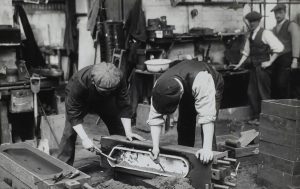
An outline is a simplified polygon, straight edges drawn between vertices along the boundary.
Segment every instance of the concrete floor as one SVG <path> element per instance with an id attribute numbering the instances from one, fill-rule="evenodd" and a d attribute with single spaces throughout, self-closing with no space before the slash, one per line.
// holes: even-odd
<path id="1" fill-rule="evenodd" d="M 102 183 L 113 178 L 113 174 L 112 170 L 108 170 L 101 167 L 99 162 L 101 157 L 95 155 L 95 154 L 83 149 L 79 138 L 76 143 L 76 154 L 74 166 L 92 176 L 92 182 L 95 187 L 97 184 Z M 260 189 L 264 187 L 257 186 L 255 182 L 256 178 L 257 169 L 257 165 L 252 156 L 238 160 L 242 162 L 238 174 L 238 189 Z M 216 131 L 218 143 L 224 142 L 224 137 L 221 136 L 230 134 L 235 135 L 241 131 L 249 130 L 253 128 L 258 129 L 256 126 L 252 126 L 247 124 L 243 122 L 236 122 L 223 120 L 217 121 L 217 127 Z M 95 124 L 98 117 L 93 115 L 88 115 L 85 119 L 85 128 L 87 133 L 89 137 L 98 140 L 102 136 L 108 135 L 107 129 L 103 122 L 96 126 Z M 177 144 L 177 133 L 176 128 L 169 130 L 164 136 L 161 137 L 161 144 Z M 141 135 L 147 139 L 151 140 L 150 133 L 143 132 L 133 127 L 135 132 Z M 196 147 L 201 147 L 201 142 L 199 128 L 197 128 Z"/>

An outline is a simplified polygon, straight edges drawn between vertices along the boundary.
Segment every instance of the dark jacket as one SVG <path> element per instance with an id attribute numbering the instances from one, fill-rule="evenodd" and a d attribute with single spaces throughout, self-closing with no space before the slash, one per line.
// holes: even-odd
<path id="1" fill-rule="evenodd" d="M 75 74 L 73 76 L 66 87 L 66 110 L 67 118 L 70 121 L 72 126 L 74 126 L 83 122 L 83 119 L 87 113 L 97 113 L 100 111 L 110 111 L 108 110 L 103 110 L 103 106 L 100 105 L 109 102 L 107 101 L 111 102 L 111 98 L 115 98 L 115 101 L 119 108 L 119 116 L 122 118 L 131 118 L 132 114 L 132 110 L 130 104 L 130 102 L 127 90 L 126 82 L 123 78 L 116 90 L 112 91 L 109 95 L 102 94 L 97 91 L 91 79 L 91 74 L 92 66 L 87 66 Z"/>

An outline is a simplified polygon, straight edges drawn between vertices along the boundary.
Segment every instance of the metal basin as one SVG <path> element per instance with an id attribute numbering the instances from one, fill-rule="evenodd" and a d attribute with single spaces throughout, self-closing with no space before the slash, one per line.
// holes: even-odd
<path id="1" fill-rule="evenodd" d="M 39 175 L 48 175 L 60 173 L 63 169 L 57 166 L 46 159 L 40 156 L 25 148 L 26 149 L 17 148 L 13 148 L 11 149 L 7 149 L 3 151 L 4 154 L 8 154 L 6 155 L 13 160 L 21 166 L 25 168 L 31 172 L 36 174 Z"/>

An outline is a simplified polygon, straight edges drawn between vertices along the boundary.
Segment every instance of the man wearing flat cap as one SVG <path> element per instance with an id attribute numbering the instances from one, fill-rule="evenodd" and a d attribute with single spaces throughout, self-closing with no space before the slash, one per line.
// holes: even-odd
<path id="1" fill-rule="evenodd" d="M 204 163 L 209 162 L 213 156 L 212 150 L 216 150 L 216 145 L 214 131 L 214 122 L 216 118 L 222 96 L 223 88 L 223 77 L 206 63 L 192 60 L 185 60 L 170 68 L 159 77 L 155 84 L 152 92 L 151 105 L 149 116 L 147 123 L 151 128 L 151 132 L 153 144 L 152 154 L 153 152 L 153 159 L 157 159 L 159 152 L 159 143 L 161 131 L 165 122 L 164 115 L 173 114 L 179 105 L 179 114 L 177 126 L 178 136 L 178 144 L 181 145 L 194 147 L 195 141 L 196 118 L 198 114 L 198 124 L 201 124 L 202 128 L 202 141 L 203 148 L 197 151 L 196 156 Z"/>
<path id="2" fill-rule="evenodd" d="M 244 62 L 248 57 L 251 63 L 250 74 L 249 82 L 247 91 L 250 104 L 253 111 L 253 120 L 249 123 L 259 124 L 259 116 L 261 109 L 261 100 L 270 99 L 271 97 L 271 66 L 278 56 L 279 53 L 283 51 L 284 47 L 282 43 L 278 39 L 271 31 L 263 29 L 259 25 L 262 17 L 260 13 L 255 11 L 248 13 L 245 17 L 249 24 L 250 34 L 247 38 L 244 48 L 242 52 L 243 55 L 239 62 L 234 69 L 238 69 Z"/>
<path id="3" fill-rule="evenodd" d="M 66 122 L 61 142 L 60 143 L 57 158 L 68 164 L 72 165 L 74 161 L 75 151 L 75 143 L 78 134 L 82 141 L 82 144 L 85 149 L 92 150 L 94 146 L 93 142 L 89 138 L 83 128 L 83 118 L 89 113 L 97 113 L 106 125 L 110 134 L 125 135 L 130 141 L 134 138 L 141 140 L 144 138 L 136 134 L 132 133 L 131 126 L 131 120 L 132 112 L 127 91 L 127 87 L 121 71 L 113 65 L 115 64 L 102 62 L 94 65 L 85 67 L 73 75 L 66 87 L 66 97 L 65 101 L 66 111 Z"/>
<path id="4" fill-rule="evenodd" d="M 283 4 L 278 4 L 270 11 L 273 11 L 277 22 L 276 26 L 275 26 L 272 31 L 284 45 L 284 50 L 280 53 L 278 58 L 275 61 L 273 65 L 272 82 L 274 88 L 272 90 L 273 98 L 280 99 L 290 98 L 290 84 L 291 68 L 297 68 L 299 58 L 300 50 L 300 34 L 299 27 L 296 22 L 289 21 L 286 17 L 286 6 Z"/>

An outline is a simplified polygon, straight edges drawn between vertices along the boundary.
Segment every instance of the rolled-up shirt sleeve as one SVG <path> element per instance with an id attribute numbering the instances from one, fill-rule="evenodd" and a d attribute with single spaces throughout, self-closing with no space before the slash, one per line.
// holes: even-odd
<path id="1" fill-rule="evenodd" d="M 241 53 L 247 57 L 249 56 L 250 52 L 250 48 L 249 35 L 246 39 L 244 46 L 241 52 Z"/>
<path id="2" fill-rule="evenodd" d="M 274 53 L 279 53 L 283 51 L 284 50 L 284 46 L 280 41 L 273 33 L 273 32 L 268 30 L 264 30 L 262 37 L 262 41 L 266 44 L 270 46 L 271 51 Z"/>
<path id="3" fill-rule="evenodd" d="M 131 105 L 130 104 L 130 99 L 127 88 L 126 82 L 123 78 L 118 89 L 117 100 L 118 107 L 120 108 L 120 117 L 123 118 L 131 118 L 133 114 Z"/>
<path id="4" fill-rule="evenodd" d="M 150 110 L 147 122 L 147 125 L 152 126 L 163 126 L 165 122 L 164 117 L 164 115 L 157 112 L 153 106 L 152 105 L 152 100 L 151 98 L 151 103 Z"/>
<path id="5" fill-rule="evenodd" d="M 195 99 L 195 108 L 198 114 L 198 123 L 200 124 L 204 124 L 209 123 L 215 121 L 216 117 L 216 106 L 215 95 L 216 93 L 214 81 L 210 73 L 206 72 L 199 72 L 196 77 L 193 83 L 192 89 L 193 95 Z"/>
<path id="6" fill-rule="evenodd" d="M 299 58 L 300 50 L 300 29 L 298 25 L 296 23 L 292 22 L 291 22 L 288 29 L 289 29 L 290 35 L 291 33 L 292 43 L 292 53 L 294 58 Z"/>

